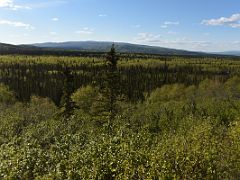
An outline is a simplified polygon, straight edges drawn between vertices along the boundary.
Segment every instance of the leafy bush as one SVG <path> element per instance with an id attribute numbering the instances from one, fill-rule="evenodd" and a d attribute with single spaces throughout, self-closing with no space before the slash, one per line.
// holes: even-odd
<path id="1" fill-rule="evenodd" d="M 0 129 L 0 179 L 237 179 L 240 175 L 240 118 L 238 92 L 239 78 L 233 78 L 224 83 L 220 83 L 206 80 L 198 86 L 189 86 L 178 84 L 164 86 L 152 92 L 144 102 L 135 104 L 124 102 L 120 105 L 126 110 L 119 114 L 112 120 L 113 124 L 110 134 L 103 125 L 96 126 L 96 119 L 89 111 L 97 92 L 92 86 L 84 87 L 77 91 L 72 97 L 82 110 L 76 110 L 72 116 L 66 120 L 58 114 L 59 109 L 48 99 L 32 96 L 30 103 L 1 104 L 3 110 L 0 113 L 1 124 Z"/>
<path id="2" fill-rule="evenodd" d="M 86 113 L 89 113 L 93 104 L 96 100 L 98 96 L 98 89 L 93 87 L 89 85 L 85 87 L 79 88 L 72 96 L 73 101 L 75 102 L 78 108 L 82 110 Z"/>
<path id="3" fill-rule="evenodd" d="M 2 84 L 0 84 L 0 103 L 10 104 L 14 104 L 12 103 L 16 102 L 15 96 L 14 92 L 10 91 L 9 87 L 6 86 Z"/>

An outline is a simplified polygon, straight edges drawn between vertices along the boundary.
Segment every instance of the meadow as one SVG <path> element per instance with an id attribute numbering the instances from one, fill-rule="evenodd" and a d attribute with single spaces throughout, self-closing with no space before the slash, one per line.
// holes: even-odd
<path id="1" fill-rule="evenodd" d="M 108 55 L 86 57 L 5 55 L 0 57 L 0 179 L 145 179 L 236 179 L 240 177 L 240 58 L 232 57 L 201 57 L 133 55 L 116 55 L 111 51 Z"/>

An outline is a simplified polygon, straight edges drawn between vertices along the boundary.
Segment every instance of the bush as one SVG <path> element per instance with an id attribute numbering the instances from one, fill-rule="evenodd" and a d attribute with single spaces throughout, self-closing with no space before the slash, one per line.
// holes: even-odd
<path id="1" fill-rule="evenodd" d="M 89 113 L 93 104 L 96 100 L 98 96 L 98 89 L 93 87 L 89 85 L 85 87 L 79 88 L 72 96 L 72 98 L 78 108 L 82 110 L 86 113 Z"/>
<path id="2" fill-rule="evenodd" d="M 16 102 L 15 96 L 14 92 L 10 91 L 9 87 L 6 86 L 2 84 L 0 84 L 0 103 L 8 104 L 12 104 Z"/>

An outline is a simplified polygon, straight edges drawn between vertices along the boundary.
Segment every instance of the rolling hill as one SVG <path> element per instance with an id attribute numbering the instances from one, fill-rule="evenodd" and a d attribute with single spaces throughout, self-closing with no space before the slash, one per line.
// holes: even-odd
<path id="1" fill-rule="evenodd" d="M 108 52 L 112 45 L 112 42 L 108 42 L 88 41 L 74 41 L 76 42 L 71 42 L 51 43 L 53 42 L 48 43 L 44 43 L 32 44 L 34 46 L 44 48 L 62 49 L 69 50 L 83 51 L 94 52 Z M 122 43 L 117 42 L 115 45 L 117 52 L 124 53 L 134 53 L 149 54 L 170 55 L 200 55 L 204 54 L 204 53 L 181 50 L 151 46 L 134 44 L 126 43 Z"/>
<path id="2" fill-rule="evenodd" d="M 225 51 L 227 52 L 222 52 L 216 54 L 229 55 L 236 56 L 240 56 L 240 51 Z"/>
<path id="3" fill-rule="evenodd" d="M 112 45 L 112 42 L 90 41 L 75 41 L 70 42 L 66 42 L 56 43 L 52 42 L 46 43 L 39 43 L 28 45 L 15 45 L 0 43 L 0 54 L 21 54 L 44 55 L 80 55 L 97 53 L 97 54 L 101 53 L 108 52 Z M 122 53 L 150 54 L 161 55 L 168 55 L 191 56 L 240 56 L 240 52 L 238 51 L 211 53 L 196 52 L 183 50 L 173 49 L 160 47 L 143 45 L 126 43 L 117 42 L 115 45 L 117 52 Z"/>
<path id="4" fill-rule="evenodd" d="M 4 43 L 0 43 L 0 52 L 1 54 L 8 53 L 13 53 L 24 52 L 22 51 L 27 52 L 28 50 L 28 52 L 40 50 L 42 49 L 34 46 L 26 45 L 13 45 Z"/>

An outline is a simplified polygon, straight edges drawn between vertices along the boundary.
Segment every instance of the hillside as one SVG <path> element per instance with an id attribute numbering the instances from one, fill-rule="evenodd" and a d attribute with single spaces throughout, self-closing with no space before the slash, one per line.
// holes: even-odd
<path id="1" fill-rule="evenodd" d="M 15 53 L 28 52 L 38 51 L 42 49 L 34 46 L 26 45 L 13 45 L 4 43 L 0 43 L 0 53 L 3 54 Z"/>
<path id="2" fill-rule="evenodd" d="M 18 54 L 19 55 L 48 55 L 65 56 L 77 56 L 81 54 L 82 55 L 89 55 L 90 53 L 87 52 L 83 52 L 68 50 L 61 49 L 45 48 L 38 47 L 30 45 L 14 45 L 2 43 L 0 43 L 0 55 Z M 95 53 L 91 53 L 92 54 L 94 54 Z"/>
<path id="3" fill-rule="evenodd" d="M 239 56 L 240 56 L 240 51 L 228 51 L 224 52 L 217 53 L 219 54 L 226 55 Z"/>
<path id="4" fill-rule="evenodd" d="M 90 41 L 74 41 L 70 42 L 66 42 L 56 43 L 52 42 L 46 43 L 39 43 L 28 45 L 13 45 L 4 43 L 0 43 L 0 54 L 19 54 L 42 55 L 67 55 L 65 56 L 73 55 L 77 55 L 97 54 L 107 52 L 112 47 L 112 42 Z M 197 52 L 182 50 L 167 48 L 152 46 L 143 45 L 117 42 L 115 44 L 117 52 L 122 53 L 131 53 L 144 54 L 167 55 L 192 56 L 231 56 L 240 56 L 240 52 L 238 51 L 211 53 L 210 54 L 201 52 Z"/>
<path id="5" fill-rule="evenodd" d="M 43 43 L 33 44 L 33 46 L 44 48 L 64 49 L 67 50 L 87 51 L 94 52 L 106 52 L 111 48 L 112 42 L 107 42 L 87 41 L 77 41 L 73 42 L 69 42 L 53 43 L 54 42 L 47 43 Z M 205 53 L 193 52 L 189 51 L 181 50 L 151 46 L 134 44 L 126 43 L 121 43 L 117 42 L 116 44 L 115 42 L 116 49 L 118 52 L 123 53 L 138 53 L 149 54 L 170 55 L 201 55 Z"/>
<path id="6" fill-rule="evenodd" d="M 0 43 L 0 52 L 9 51 L 11 51 L 21 49 L 20 47 L 13 45 L 2 43 Z"/>

